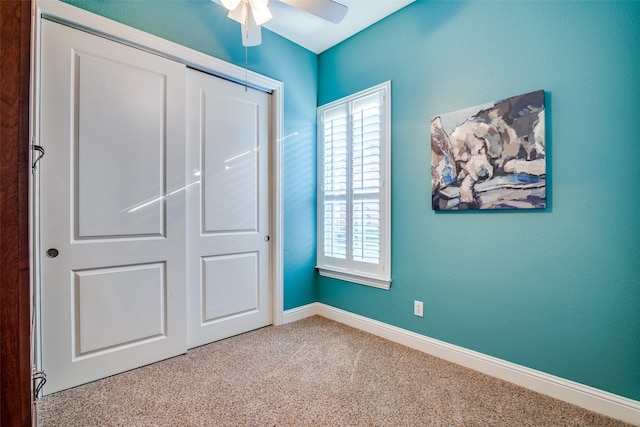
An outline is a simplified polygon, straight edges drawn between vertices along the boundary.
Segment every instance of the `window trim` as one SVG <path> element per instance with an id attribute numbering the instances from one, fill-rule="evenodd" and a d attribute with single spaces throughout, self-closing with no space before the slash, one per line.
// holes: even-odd
<path id="1" fill-rule="evenodd" d="M 391 276 L 391 80 L 323 105 L 317 108 L 317 246 L 316 267 L 320 275 L 350 282 L 388 290 L 392 281 Z M 380 106 L 381 127 L 380 136 L 380 171 L 381 183 L 379 196 L 380 204 L 379 218 L 380 228 L 380 256 L 378 272 L 364 271 L 357 266 L 365 264 L 358 261 L 340 259 L 324 256 L 324 194 L 323 190 L 324 178 L 324 137 L 323 116 L 324 112 L 342 106 L 348 105 L 358 100 L 380 92 L 382 96 L 382 102 Z M 331 259 L 338 261 L 332 264 Z M 351 146 L 352 140 L 347 143 Z"/>

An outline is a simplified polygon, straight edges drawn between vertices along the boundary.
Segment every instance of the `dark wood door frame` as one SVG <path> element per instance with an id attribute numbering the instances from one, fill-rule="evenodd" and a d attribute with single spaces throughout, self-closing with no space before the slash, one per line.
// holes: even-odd
<path id="1" fill-rule="evenodd" d="M 32 2 L 28 0 L 0 0 L 0 7 L 0 178 L 0 424 L 4 427 L 31 426 L 34 417 L 32 413 L 31 314 L 29 231 L 29 121 L 30 55 L 31 19 Z"/>

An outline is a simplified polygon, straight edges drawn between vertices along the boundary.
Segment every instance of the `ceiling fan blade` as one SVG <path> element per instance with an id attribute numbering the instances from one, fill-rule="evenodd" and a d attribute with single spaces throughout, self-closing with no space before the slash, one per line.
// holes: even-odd
<path id="1" fill-rule="evenodd" d="M 232 19 L 242 24 L 246 22 L 247 20 L 249 8 L 248 8 L 246 3 L 242 2 L 239 2 L 234 9 L 230 10 L 227 16 Z"/>
<path id="2" fill-rule="evenodd" d="M 280 0 L 281 2 L 302 10 L 329 21 L 336 24 L 342 21 L 348 11 L 348 7 L 333 0 Z"/>
<path id="3" fill-rule="evenodd" d="M 252 15 L 257 25 L 261 25 L 265 23 L 271 19 L 272 15 L 269 9 L 265 6 L 261 8 L 254 7 L 252 3 L 251 8 Z"/>

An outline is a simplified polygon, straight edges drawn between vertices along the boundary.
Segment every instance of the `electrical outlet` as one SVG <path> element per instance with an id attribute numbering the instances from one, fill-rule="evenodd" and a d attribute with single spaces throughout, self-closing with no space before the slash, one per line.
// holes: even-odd
<path id="1" fill-rule="evenodd" d="M 416 301 L 418 300 L 414 301 L 414 315 L 419 317 L 423 317 L 423 302 L 421 301 Z"/>

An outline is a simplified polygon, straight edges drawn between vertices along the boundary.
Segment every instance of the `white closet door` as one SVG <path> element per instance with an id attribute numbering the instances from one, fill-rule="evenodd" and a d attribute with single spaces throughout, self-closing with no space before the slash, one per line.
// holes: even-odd
<path id="1" fill-rule="evenodd" d="M 186 352 L 186 318 L 184 192 L 185 181 L 184 122 L 185 66 L 109 40 L 48 21 L 43 21 L 41 48 L 41 110 L 40 143 L 47 152 L 40 164 L 41 182 L 41 262 L 43 366 L 49 377 L 43 391 L 47 394 Z"/>
<path id="2" fill-rule="evenodd" d="M 187 81 L 187 246 L 188 348 L 194 347 L 271 324 L 271 299 L 269 269 L 269 193 L 268 152 L 270 95 L 262 92 L 196 71 L 188 70 Z"/>

